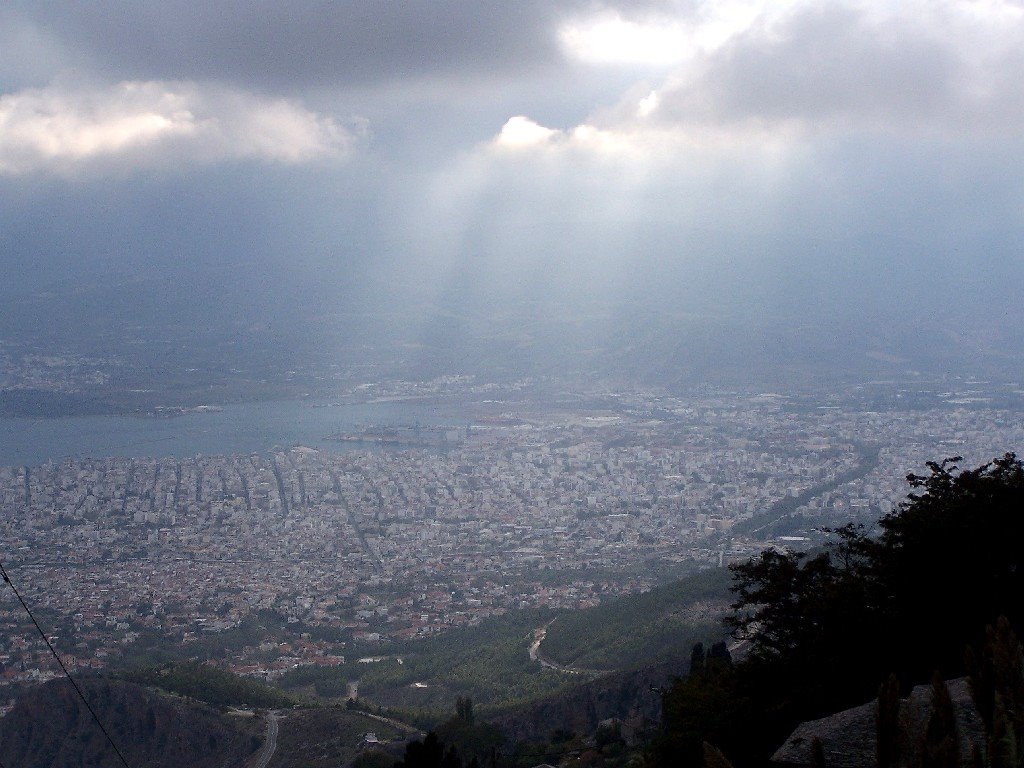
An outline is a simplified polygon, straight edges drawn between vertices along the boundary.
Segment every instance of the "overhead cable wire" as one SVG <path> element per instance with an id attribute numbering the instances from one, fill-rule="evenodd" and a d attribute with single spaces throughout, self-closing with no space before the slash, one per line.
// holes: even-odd
<path id="1" fill-rule="evenodd" d="M 3 581 L 9 585 L 49 650 L 99 728 L 125 768 L 130 768 L 128 763 L 98 716 L 86 698 L 82 690 L 67 668 L 21 595 L 10 578 L 1 561 L 0 564 L 0 575 L 2 575 Z"/>

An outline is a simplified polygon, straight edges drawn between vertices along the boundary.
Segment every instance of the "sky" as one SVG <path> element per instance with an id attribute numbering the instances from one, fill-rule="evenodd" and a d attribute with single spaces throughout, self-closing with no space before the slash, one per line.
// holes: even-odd
<path id="1" fill-rule="evenodd" d="M 694 318 L 762 335 L 812 324 L 832 348 L 870 328 L 861 353 L 904 362 L 910 349 L 933 343 L 1016 362 L 1020 342 L 1024 169 L 1024 3 L 1007 0 L 718 1 L 480 0 L 195 3 L 99 0 L 90 4 L 10 0 L 0 8 L 0 259 L 8 295 L 154 274 L 184 288 L 208 275 L 250 313 L 282 312 L 305 297 L 324 311 L 353 302 L 386 307 L 453 307 L 483 321 L 523 302 L 582 316 L 596 308 L 613 322 L 643 311 Z"/>

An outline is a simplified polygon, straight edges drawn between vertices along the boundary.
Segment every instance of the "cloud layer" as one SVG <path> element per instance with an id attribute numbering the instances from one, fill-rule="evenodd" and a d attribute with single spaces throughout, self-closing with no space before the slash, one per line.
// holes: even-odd
<path id="1" fill-rule="evenodd" d="M 25 278 L 45 282 L 47 254 L 56 271 L 145 264 L 153 255 L 191 275 L 221 265 L 262 264 L 273 286 L 302 271 L 317 289 L 367 295 L 373 307 L 413 306 L 397 296 L 398 284 L 449 307 L 499 311 L 504 299 L 547 295 L 557 307 L 660 295 L 671 308 L 766 323 L 773 312 L 803 318 L 903 317 L 924 326 L 936 317 L 984 317 L 1013 309 L 1024 289 L 1024 265 L 1016 249 L 1024 234 L 1024 6 L 1011 0 L 567 0 L 362 0 L 275 5 L 253 0 L 196 5 L 182 0 L 43 4 L 11 0 L 0 15 L 0 249 Z"/>
<path id="2" fill-rule="evenodd" d="M 67 172 L 109 164 L 129 164 L 135 167 L 168 167 L 240 159 L 252 159 L 290 164 L 345 155 L 355 140 L 354 134 L 331 118 L 318 115 L 287 99 L 270 99 L 220 87 L 203 86 L 195 83 L 143 82 L 128 81 L 104 88 L 73 88 L 56 85 L 40 89 L 29 89 L 0 96 L 0 173 L 23 174 L 38 171 Z"/>
<path id="3" fill-rule="evenodd" d="M 740 1 L 699 4 L 685 12 L 649 14 L 636 21 L 611 11 L 580 18 L 562 27 L 562 41 L 567 55 L 592 64 L 666 64 L 666 73 L 636 83 L 615 102 L 597 108 L 575 127 L 537 125 L 524 144 L 633 149 L 645 145 L 659 148 L 756 144 L 773 153 L 779 145 L 822 137 L 874 136 L 886 143 L 932 138 L 955 140 L 1015 139 L 1024 128 L 1024 81 L 1018 75 L 1024 68 L 1024 8 L 1019 3 L 996 0 L 889 3 L 860 0 L 832 3 L 805 0 L 771 3 Z M 507 130 L 523 122 L 507 125 L 496 143 L 507 144 Z M 534 122 L 526 113 L 513 120 Z"/>
<path id="4" fill-rule="evenodd" d="M 380 82 L 396 78 L 410 79 L 526 69 L 558 58 L 556 22 L 571 10 L 589 5 L 588 0 L 553 3 L 543 0 L 350 0 L 343 2 L 295 2 L 284 5 L 251 0 L 204 3 L 170 0 L 158 3 L 133 0 L 98 0 L 89 4 L 61 3 L 59 9 L 24 0 L 12 0 L 0 17 L 4 27 L 48 40 L 53 55 L 88 68 L 97 75 L 125 72 L 144 79 L 217 79 L 262 89 L 284 90 L 309 86 L 336 87 Z"/>

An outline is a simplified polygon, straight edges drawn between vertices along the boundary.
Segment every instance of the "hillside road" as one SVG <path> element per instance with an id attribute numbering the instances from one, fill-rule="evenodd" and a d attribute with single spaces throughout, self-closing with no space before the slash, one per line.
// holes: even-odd
<path id="1" fill-rule="evenodd" d="M 280 714 L 277 710 L 272 710 L 267 712 L 267 720 L 266 724 L 267 728 L 264 742 L 261 748 L 253 757 L 248 764 L 248 768 L 267 768 L 276 750 L 279 727 L 278 722 L 280 718 Z"/>

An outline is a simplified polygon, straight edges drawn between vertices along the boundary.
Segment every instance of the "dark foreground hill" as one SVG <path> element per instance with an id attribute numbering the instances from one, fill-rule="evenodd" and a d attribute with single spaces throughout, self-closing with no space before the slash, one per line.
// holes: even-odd
<path id="1" fill-rule="evenodd" d="M 249 727 L 230 721 L 208 707 L 170 698 L 129 683 L 102 679 L 86 679 L 80 683 L 87 698 L 130 765 L 144 765 L 151 768 L 241 768 L 249 755 L 259 747 L 262 737 Z M 72 687 L 66 680 L 54 680 L 28 692 L 0 722 L 0 759 L 3 765 L 25 768 L 120 768 L 121 763 Z"/>

